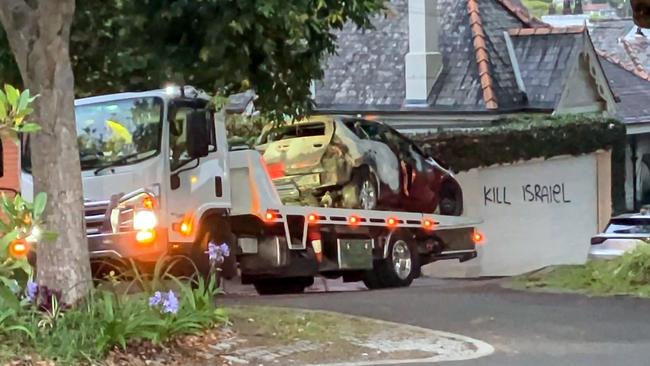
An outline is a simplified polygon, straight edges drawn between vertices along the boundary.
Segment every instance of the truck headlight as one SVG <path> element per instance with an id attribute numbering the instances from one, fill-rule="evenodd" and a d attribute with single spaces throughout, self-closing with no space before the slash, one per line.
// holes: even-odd
<path id="1" fill-rule="evenodd" d="M 152 230 L 157 226 L 158 222 L 156 214 L 150 210 L 137 210 L 133 218 L 133 229 L 140 231 Z"/>

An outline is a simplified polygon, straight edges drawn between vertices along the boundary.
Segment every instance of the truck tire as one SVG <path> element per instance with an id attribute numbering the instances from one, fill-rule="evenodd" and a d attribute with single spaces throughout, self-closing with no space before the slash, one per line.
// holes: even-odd
<path id="1" fill-rule="evenodd" d="M 314 281 L 313 277 L 297 277 L 293 278 L 277 278 L 259 279 L 253 280 L 253 284 L 258 294 L 263 295 L 290 294 L 296 294 L 303 293 L 306 288 L 312 285 Z"/>
<path id="2" fill-rule="evenodd" d="M 420 273 L 420 259 L 417 246 L 413 241 L 401 237 L 397 237 L 390 241 L 388 252 L 388 257 L 374 262 L 373 269 L 366 273 L 363 281 L 368 289 L 375 289 L 401 287 L 408 287 Z"/>
<path id="3" fill-rule="evenodd" d="M 369 168 L 365 166 L 356 170 L 353 174 L 351 181 L 342 188 L 342 204 L 344 208 L 371 210 L 377 209 L 379 197 L 379 192 L 376 178 Z"/>
<path id="4" fill-rule="evenodd" d="M 210 262 L 207 252 L 209 242 L 216 242 L 216 244 L 225 243 L 230 247 L 230 256 L 225 258 L 224 262 L 221 266 L 222 271 L 219 274 L 221 278 L 230 279 L 236 276 L 236 262 L 234 246 L 234 237 L 230 230 L 229 221 L 221 218 L 208 219 L 204 224 L 193 246 L 192 251 L 191 258 L 198 271 L 200 276 L 207 280 L 210 273 Z"/>

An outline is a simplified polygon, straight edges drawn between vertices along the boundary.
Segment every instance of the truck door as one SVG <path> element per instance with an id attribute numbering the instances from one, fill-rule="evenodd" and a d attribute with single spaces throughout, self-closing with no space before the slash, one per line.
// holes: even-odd
<path id="1" fill-rule="evenodd" d="M 188 117 L 197 107 L 190 105 L 177 104 L 170 106 L 169 114 L 169 160 L 170 184 L 167 196 L 167 207 L 169 227 L 169 242 L 189 242 L 194 241 L 202 215 L 211 210 L 223 211 L 229 207 L 230 197 L 230 188 L 226 186 L 228 169 L 226 155 L 226 143 L 225 128 L 218 128 L 213 114 L 208 120 L 209 122 L 206 130 L 209 135 L 210 144 L 207 156 L 199 159 L 192 159 L 188 153 Z"/>

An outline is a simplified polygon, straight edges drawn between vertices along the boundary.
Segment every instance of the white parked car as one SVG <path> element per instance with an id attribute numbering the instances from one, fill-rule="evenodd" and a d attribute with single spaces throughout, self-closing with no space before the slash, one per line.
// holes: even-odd
<path id="1" fill-rule="evenodd" d="M 611 218 L 603 233 L 597 235 L 591 238 L 591 245 L 589 255 L 589 259 L 611 259 L 620 256 L 627 251 L 634 249 L 636 246 L 650 243 L 650 215 L 646 214 L 628 214 Z"/>

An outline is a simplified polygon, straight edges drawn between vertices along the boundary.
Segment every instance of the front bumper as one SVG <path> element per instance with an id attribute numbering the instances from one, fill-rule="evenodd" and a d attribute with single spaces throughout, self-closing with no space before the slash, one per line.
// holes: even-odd
<path id="1" fill-rule="evenodd" d="M 152 243 L 146 244 L 137 242 L 136 237 L 136 231 L 113 233 L 106 233 L 91 235 L 87 236 L 89 251 L 91 259 L 107 258 L 116 259 L 132 259 L 147 262 L 154 262 L 167 253 L 167 232 L 163 229 L 156 229 L 156 239 Z"/>

